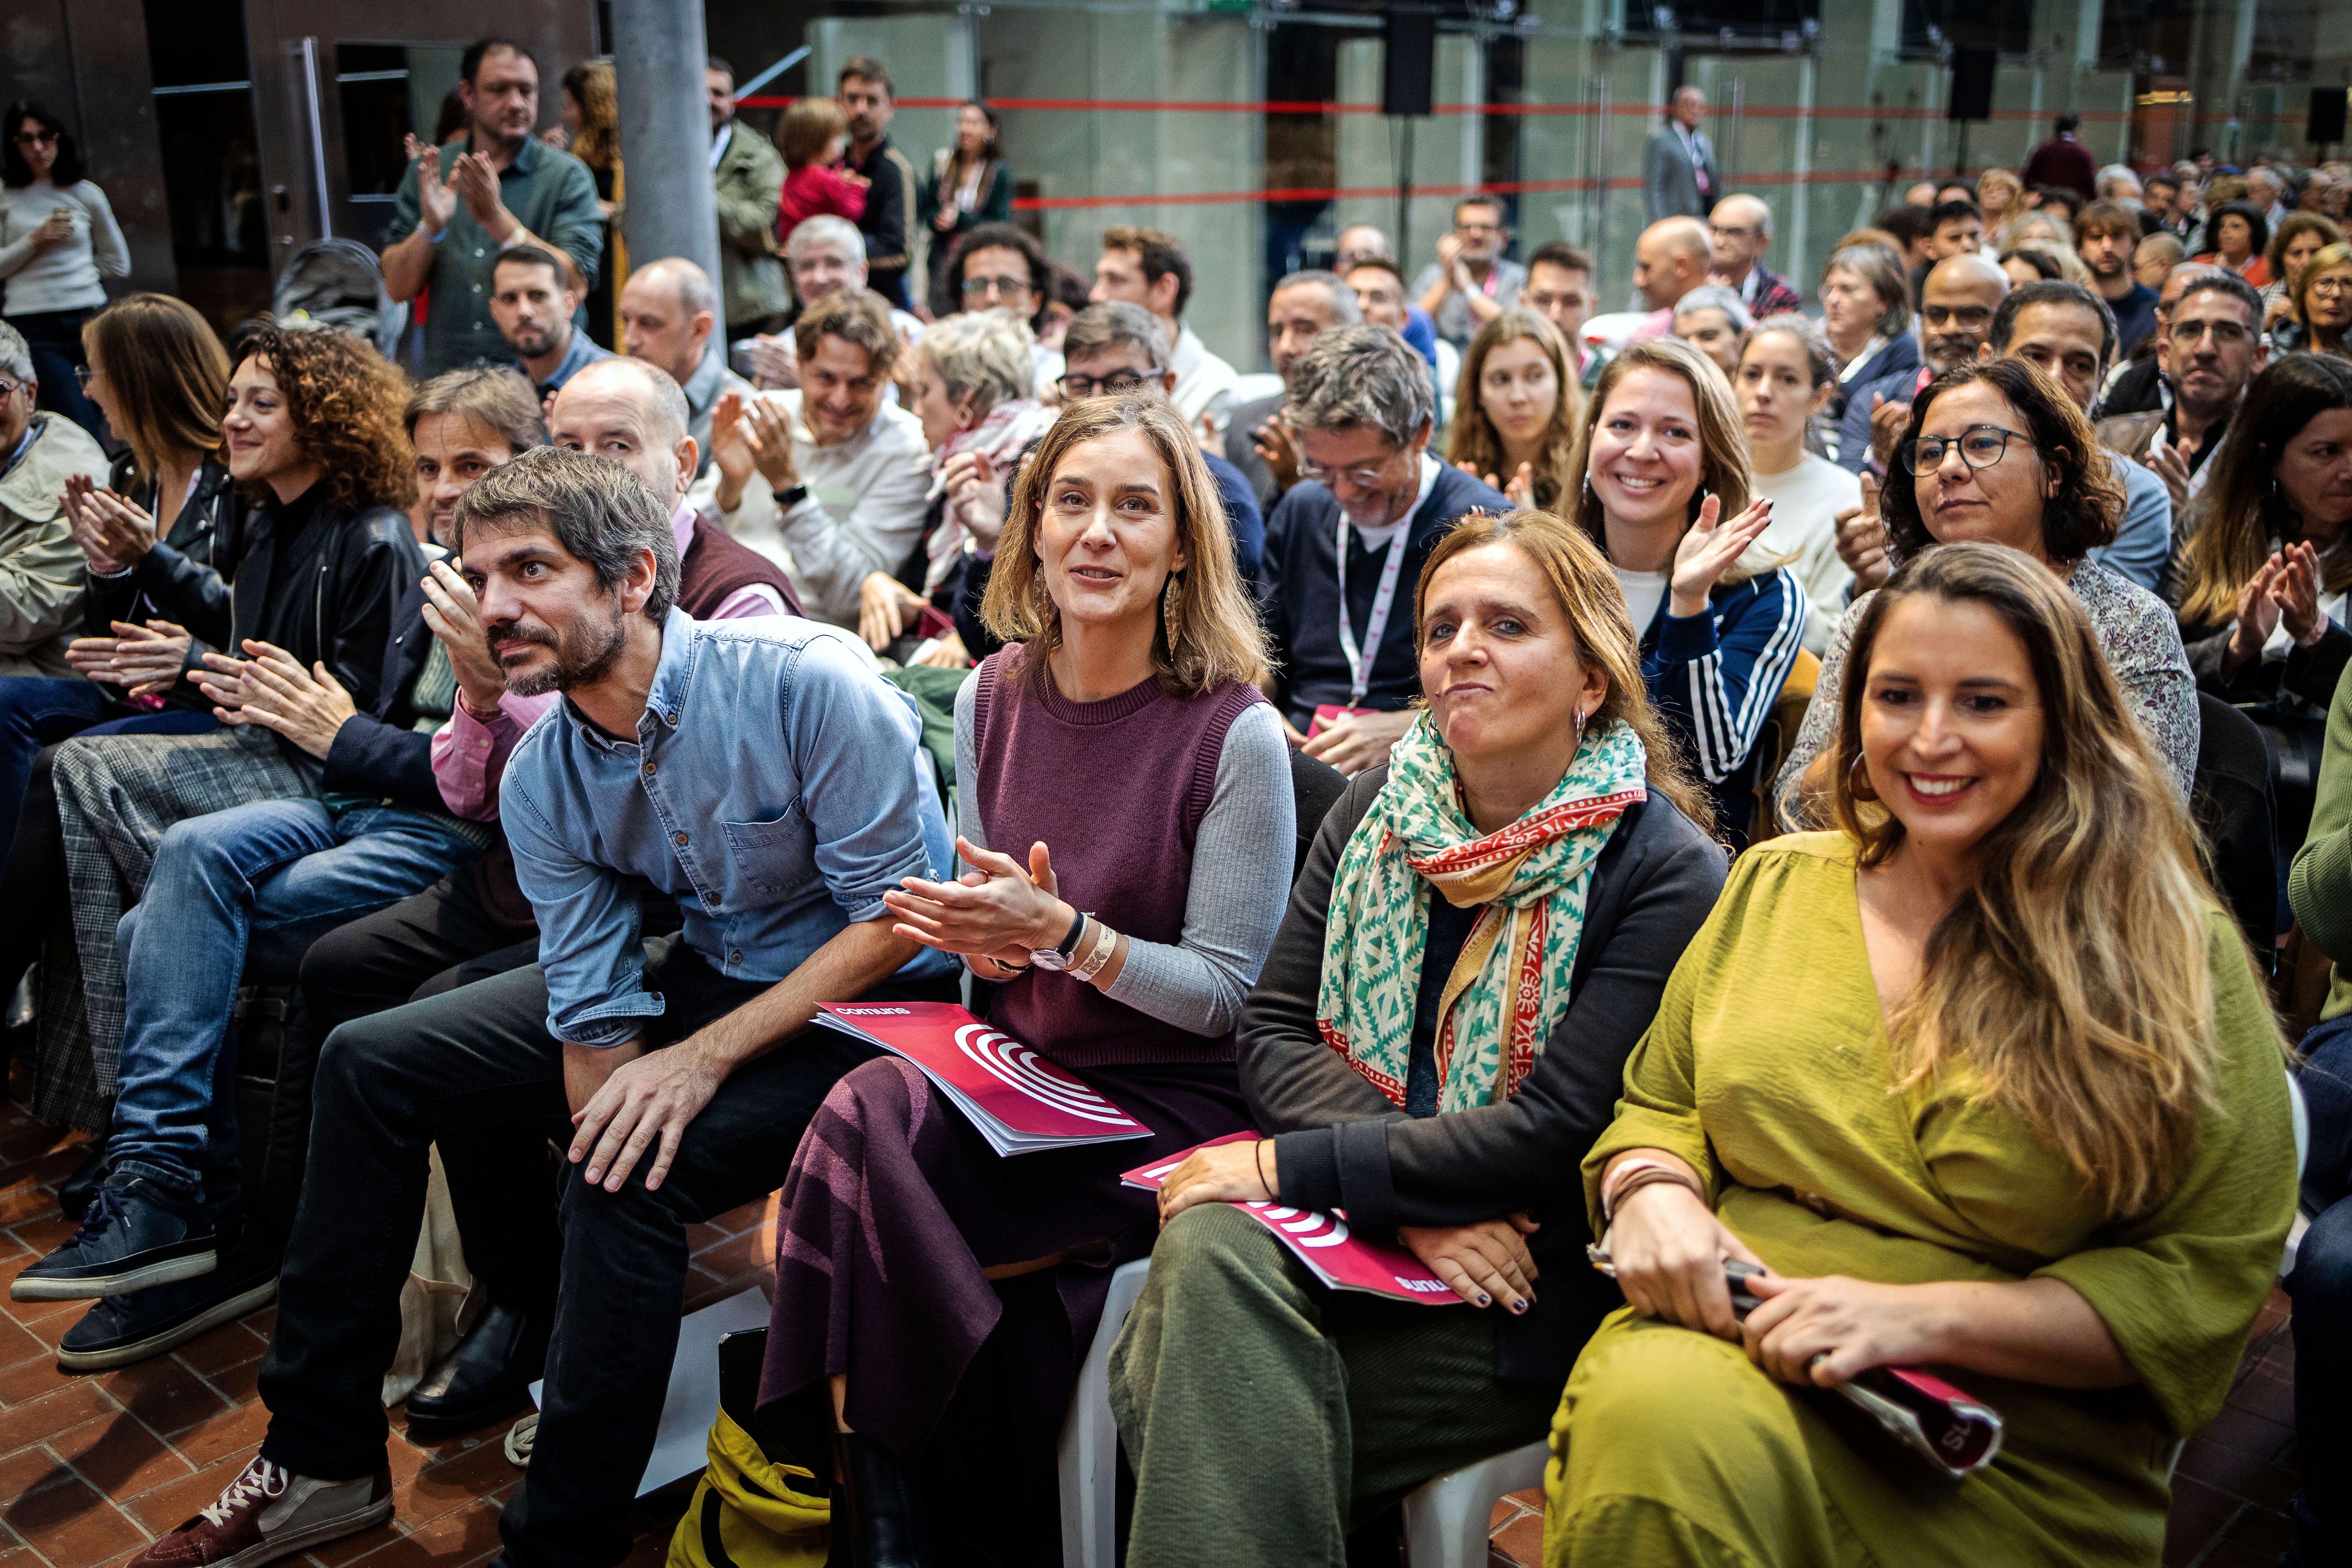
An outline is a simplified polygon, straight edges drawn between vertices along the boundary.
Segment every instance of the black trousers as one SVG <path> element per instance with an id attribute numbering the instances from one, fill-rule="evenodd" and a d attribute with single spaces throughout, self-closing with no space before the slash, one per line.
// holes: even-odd
<path id="1" fill-rule="evenodd" d="M 538 937 L 492 915 L 477 894 L 476 867 L 466 867 L 421 893 L 340 928 L 312 944 L 302 963 L 301 982 L 315 1038 L 323 1038 L 339 1026 L 536 963 Z M 571 1138 L 568 1116 L 560 1110 L 552 1118 L 482 1126 L 447 1138 L 439 1150 L 469 1268 L 498 1304 L 542 1323 L 554 1314 L 562 1234 L 557 1220 L 557 1159 L 549 1143 Z M 641 928 L 650 936 L 676 931 L 681 920 L 673 900 L 647 901 Z"/>
<path id="2" fill-rule="evenodd" d="M 538 1127 L 566 1117 L 560 1045 L 546 1033 L 547 986 L 536 964 L 339 1026 L 322 1047 L 314 1090 L 310 1163 L 280 1279 L 277 1328 L 259 1383 L 272 1418 L 263 1455 L 299 1474 L 333 1480 L 363 1477 L 383 1465 L 388 1428 L 380 1384 L 398 1348 L 400 1295 L 423 1213 L 430 1144 L 517 1122 Z M 617 1194 L 588 1185 L 567 1162 L 562 1168 L 562 1264 L 539 1433 L 524 1484 L 500 1520 L 507 1564 L 618 1564 L 631 1548 L 630 1504 L 655 1439 L 672 1362 L 688 1264 L 687 1226 L 763 1195 L 782 1184 L 805 1124 L 838 1078 L 876 1053 L 835 1031 L 814 1028 L 732 1074 L 688 1128 L 660 1190 L 646 1191 L 643 1162 Z M 649 942 L 646 985 L 666 996 L 666 1013 L 647 1024 L 648 1045 L 665 1047 L 750 1001 L 767 988 L 716 973 L 677 937 Z M 948 999 L 951 981 L 920 988 L 919 1000 Z M 910 989 L 884 985 L 869 995 L 907 1000 Z"/>

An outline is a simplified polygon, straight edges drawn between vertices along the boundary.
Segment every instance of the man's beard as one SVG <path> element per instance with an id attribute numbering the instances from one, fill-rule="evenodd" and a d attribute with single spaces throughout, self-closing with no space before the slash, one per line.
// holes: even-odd
<path id="1" fill-rule="evenodd" d="M 602 625 L 584 618 L 561 634 L 510 620 L 496 623 L 487 629 L 486 641 L 492 646 L 509 640 L 534 643 L 551 649 L 554 657 L 546 666 L 525 670 L 508 670 L 501 660 L 509 692 L 523 698 L 568 691 L 599 681 L 609 673 L 625 645 L 625 613 L 615 599 L 613 618 Z"/>
<path id="2" fill-rule="evenodd" d="M 556 329 L 551 326 L 543 329 L 520 328 L 509 342 L 519 354 L 533 359 L 544 357 L 552 352 L 556 338 Z"/>
<path id="3" fill-rule="evenodd" d="M 1976 339 L 1949 340 L 1950 347 L 1944 347 L 1948 340 L 1933 339 L 1928 343 L 1927 355 L 1932 369 L 1939 374 L 1976 361 L 1978 345 Z"/>

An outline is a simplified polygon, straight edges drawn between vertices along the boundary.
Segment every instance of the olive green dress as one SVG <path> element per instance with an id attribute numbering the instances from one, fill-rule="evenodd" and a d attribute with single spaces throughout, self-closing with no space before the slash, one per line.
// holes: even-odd
<path id="1" fill-rule="evenodd" d="M 2121 1390 L 2074 1392 L 1938 1368 L 2006 1417 L 2006 1439 L 1992 1467 L 1956 1484 L 1850 1413 L 1833 1395 L 1772 1382 L 1736 1345 L 1620 1310 L 1606 1321 L 1577 1361 L 1553 1426 L 1545 1552 L 1547 1565 L 1755 1564 L 1790 1568 L 2158 1564 L 2162 1552 L 2170 1446 L 2216 1415 L 2275 1273 L 2294 1206 L 2295 1177 L 2285 1073 L 2260 989 L 2227 914 L 2207 918 L 2221 1046 L 2215 1097 L 2190 1167 L 2171 1196 L 2142 1221 L 2107 1225 L 2065 1162 L 2010 1114 L 1972 1100 L 1960 1074 L 1898 1094 L 1860 923 L 1851 842 L 1836 833 L 1771 840 L 1743 854 L 1717 907 L 1675 969 L 1656 1019 L 1630 1060 L 1617 1116 L 1584 1162 L 1589 1202 L 1609 1158 L 1637 1146 L 1674 1151 L 1703 1175 L 1722 1219 L 1778 1272 L 1795 1277 L 1840 1274 L 1893 1284 L 2054 1277 L 2074 1287 L 2100 1315 L 2140 1383 Z"/>

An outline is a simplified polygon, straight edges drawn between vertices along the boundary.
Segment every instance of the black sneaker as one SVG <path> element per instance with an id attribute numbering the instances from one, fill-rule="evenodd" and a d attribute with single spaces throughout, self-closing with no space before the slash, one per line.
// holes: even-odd
<path id="1" fill-rule="evenodd" d="M 278 1283 L 274 1268 L 237 1268 L 226 1265 L 211 1274 L 100 1299 L 62 1340 L 56 1359 L 60 1369 L 70 1372 L 98 1372 L 123 1366 L 168 1352 L 217 1327 L 268 1304 L 275 1297 Z"/>
<path id="2" fill-rule="evenodd" d="M 11 1299 L 20 1301 L 84 1300 L 115 1295 L 212 1272 L 216 1263 L 213 1226 L 208 1219 L 183 1217 L 149 1181 L 118 1173 L 96 1192 L 76 1234 L 66 1244 L 20 1273 L 11 1287 Z"/>

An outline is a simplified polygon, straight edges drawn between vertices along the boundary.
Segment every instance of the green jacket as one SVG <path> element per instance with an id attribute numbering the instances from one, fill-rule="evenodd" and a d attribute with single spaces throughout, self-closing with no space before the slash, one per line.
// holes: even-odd
<path id="1" fill-rule="evenodd" d="M 2336 966 L 2322 1017 L 2328 1020 L 2352 1011 L 2352 668 L 2338 682 L 2330 708 L 2314 811 L 2306 839 L 2293 859 L 2288 886 L 2290 908 L 2304 935 Z"/>
<path id="2" fill-rule="evenodd" d="M 87 582 L 87 558 L 72 535 L 61 501 L 68 475 L 82 474 L 100 486 L 107 483 L 110 464 L 97 442 L 70 420 L 47 411 L 31 415 L 31 446 L 0 481 L 0 676 L 78 677 L 64 657 L 66 646 L 78 633 Z"/>
<path id="3" fill-rule="evenodd" d="M 731 122 L 731 136 L 713 173 L 721 250 L 722 290 L 726 323 L 732 326 L 782 313 L 790 308 L 784 270 L 773 236 L 785 170 L 782 155 L 768 138 L 739 120 Z"/>

